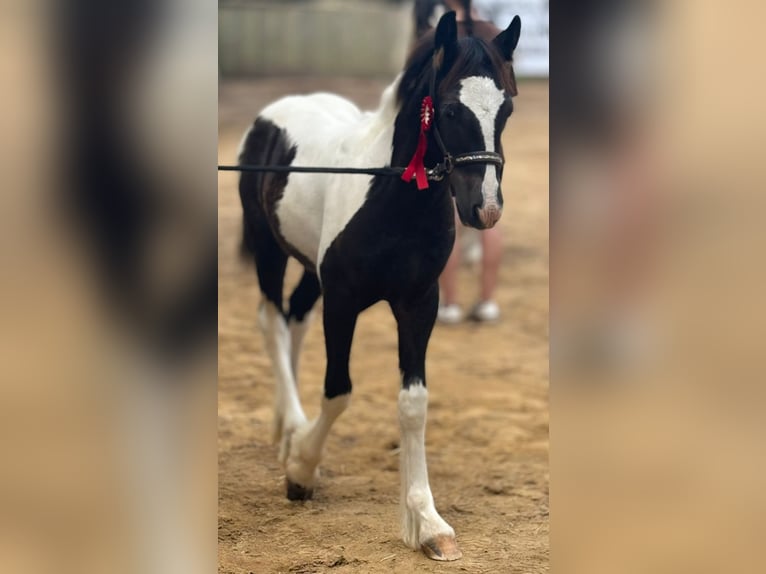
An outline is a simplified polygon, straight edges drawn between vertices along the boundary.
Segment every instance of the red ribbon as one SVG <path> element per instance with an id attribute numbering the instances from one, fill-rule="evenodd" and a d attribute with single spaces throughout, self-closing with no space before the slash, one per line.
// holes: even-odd
<path id="1" fill-rule="evenodd" d="M 424 158 L 427 147 L 427 139 L 426 134 L 430 129 L 433 122 L 434 114 L 433 102 L 430 96 L 425 96 L 421 105 L 419 142 L 414 154 L 409 164 L 402 175 L 402 180 L 409 182 L 415 177 L 418 189 L 422 190 L 429 187 L 424 164 Z"/>

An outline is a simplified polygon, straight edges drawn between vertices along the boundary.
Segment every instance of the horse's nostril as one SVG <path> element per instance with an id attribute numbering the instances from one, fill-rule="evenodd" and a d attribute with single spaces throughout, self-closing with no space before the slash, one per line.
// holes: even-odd
<path id="1" fill-rule="evenodd" d="M 481 223 L 483 228 L 490 228 L 494 226 L 500 218 L 502 211 L 502 207 L 495 205 L 489 205 L 475 211 L 476 220 Z"/>

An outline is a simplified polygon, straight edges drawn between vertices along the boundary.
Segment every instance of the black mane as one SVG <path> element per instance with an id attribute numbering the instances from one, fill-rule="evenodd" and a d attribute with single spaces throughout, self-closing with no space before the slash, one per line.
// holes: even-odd
<path id="1" fill-rule="evenodd" d="M 505 62 L 499 51 L 495 46 L 476 36 L 467 36 L 459 39 L 457 57 L 445 75 L 437 76 L 437 97 L 454 87 L 461 78 L 470 75 L 486 75 L 498 79 L 500 88 L 512 94 L 516 92 L 510 63 Z M 433 71 L 432 59 L 434 54 L 434 32 L 430 31 L 422 37 L 412 50 L 405 65 L 403 75 L 397 91 L 397 102 L 401 104 L 414 96 L 418 102 L 428 91 Z"/>

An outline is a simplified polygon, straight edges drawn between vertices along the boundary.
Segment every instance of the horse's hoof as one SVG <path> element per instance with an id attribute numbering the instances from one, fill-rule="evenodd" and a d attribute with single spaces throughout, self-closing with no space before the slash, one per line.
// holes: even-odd
<path id="1" fill-rule="evenodd" d="M 310 500 L 313 495 L 313 488 L 308 488 L 292 482 L 288 479 L 286 479 L 286 490 L 287 498 L 292 501 L 301 501 Z"/>
<path id="2" fill-rule="evenodd" d="M 462 553 L 459 549 L 454 537 L 447 535 L 439 535 L 421 544 L 421 548 L 424 554 L 431 559 L 441 561 L 453 561 L 462 558 Z"/>

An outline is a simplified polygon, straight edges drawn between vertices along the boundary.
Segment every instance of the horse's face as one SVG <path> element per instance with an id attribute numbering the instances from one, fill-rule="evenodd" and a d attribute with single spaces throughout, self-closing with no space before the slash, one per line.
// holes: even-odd
<path id="1" fill-rule="evenodd" d="M 516 17 L 506 30 L 502 32 L 489 44 L 474 38 L 468 38 L 458 43 L 455 27 L 453 36 L 449 28 L 454 22 L 454 15 L 444 25 L 446 14 L 440 22 L 435 35 L 435 58 L 443 58 L 442 67 L 439 71 L 442 79 L 437 100 L 436 121 L 446 148 L 452 155 L 482 151 L 496 152 L 502 156 L 501 135 L 513 108 L 508 72 L 513 51 L 518 41 L 521 21 Z M 503 167 L 490 164 L 472 164 L 453 169 L 449 179 L 450 189 L 454 196 L 459 218 L 463 224 L 480 229 L 491 228 L 496 224 L 502 213 L 503 201 L 500 185 Z"/>
<path id="2" fill-rule="evenodd" d="M 461 78 L 456 90 L 444 99 L 437 114 L 440 130 L 446 147 L 453 155 L 481 151 L 498 152 L 502 157 L 501 135 L 506 122 L 512 111 L 512 101 L 510 95 L 500 88 L 492 77 L 483 75 L 474 75 Z M 465 225 L 481 229 L 493 227 L 502 214 L 503 200 L 500 186 L 502 167 L 489 164 L 475 164 L 462 166 L 452 171 L 449 183 L 461 222 Z"/>

